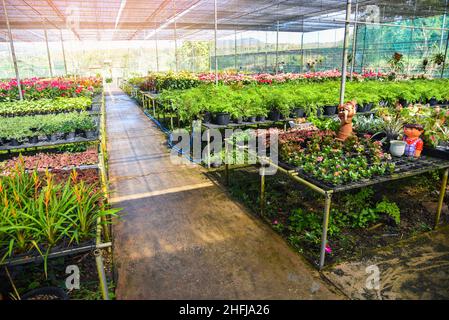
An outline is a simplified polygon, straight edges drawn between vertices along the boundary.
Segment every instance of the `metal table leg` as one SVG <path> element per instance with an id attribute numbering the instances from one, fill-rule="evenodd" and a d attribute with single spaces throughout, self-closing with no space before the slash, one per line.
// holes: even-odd
<path id="1" fill-rule="evenodd" d="M 156 117 L 155 102 L 155 101 L 156 100 L 152 99 L 151 98 L 153 110 L 153 116 Z"/>
<path id="2" fill-rule="evenodd" d="M 325 203 L 323 221 L 322 235 L 322 239 L 320 257 L 319 267 L 320 271 L 323 268 L 325 260 L 326 247 L 327 243 L 327 236 L 330 213 L 330 210 L 332 194 L 330 193 L 326 193 L 325 196 Z"/>
<path id="3" fill-rule="evenodd" d="M 441 187 L 440 192 L 438 205 L 436 214 L 435 218 L 435 222 L 434 227 L 435 228 L 438 226 L 441 214 L 443 204 L 446 191 L 449 173 L 449 167 L 447 170 L 446 168 L 443 174 Z"/>
<path id="4" fill-rule="evenodd" d="M 264 215 L 265 211 L 265 202 L 266 204 L 265 197 L 265 169 L 262 164 L 260 175 L 261 177 L 261 181 L 260 200 L 260 211 L 262 216 Z"/>
<path id="5" fill-rule="evenodd" d="M 209 168 L 211 167 L 210 158 L 210 130 L 208 129 L 206 129 L 207 148 L 207 167 Z"/>

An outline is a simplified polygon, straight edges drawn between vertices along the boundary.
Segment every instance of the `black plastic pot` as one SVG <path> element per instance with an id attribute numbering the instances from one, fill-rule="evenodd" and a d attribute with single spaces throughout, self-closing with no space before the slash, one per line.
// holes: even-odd
<path id="1" fill-rule="evenodd" d="M 39 141 L 39 140 L 38 136 L 32 136 L 34 137 L 29 137 L 29 143 L 33 144 L 37 144 Z"/>
<path id="2" fill-rule="evenodd" d="M 69 298 L 66 292 L 60 288 L 56 287 L 42 287 L 44 288 L 40 288 L 32 290 L 24 294 L 21 298 L 23 300 L 69 300 Z"/>
<path id="3" fill-rule="evenodd" d="M 257 116 L 257 121 L 260 122 L 264 122 L 266 119 L 266 117 L 264 116 Z"/>
<path id="4" fill-rule="evenodd" d="M 64 136 L 60 133 L 54 133 L 53 135 L 52 133 L 50 140 L 51 142 L 55 142 L 62 139 L 63 137 Z"/>
<path id="5" fill-rule="evenodd" d="M 211 113 L 209 112 L 204 112 L 203 115 L 203 122 L 206 123 L 210 123 L 211 119 Z"/>
<path id="6" fill-rule="evenodd" d="M 74 140 L 76 135 L 76 133 L 74 132 L 69 132 L 68 134 L 67 132 L 65 136 L 66 140 Z"/>
<path id="7" fill-rule="evenodd" d="M 318 117 L 322 115 L 322 110 L 323 112 L 322 107 L 318 107 L 316 113 L 316 114 Z"/>
<path id="8" fill-rule="evenodd" d="M 365 111 L 366 112 L 368 112 L 372 110 L 372 108 L 374 105 L 373 103 L 369 103 L 364 105 Z"/>
<path id="9" fill-rule="evenodd" d="M 237 124 L 241 124 L 243 121 L 243 119 L 240 115 L 239 117 L 235 117 L 233 118 L 233 122 Z"/>
<path id="10" fill-rule="evenodd" d="M 358 113 L 361 113 L 366 112 L 366 107 L 365 105 L 357 104 L 356 109 Z"/>
<path id="11" fill-rule="evenodd" d="M 16 139 L 12 138 L 11 140 L 10 138 L 10 146 L 19 146 L 21 143 Z"/>
<path id="12" fill-rule="evenodd" d="M 328 116 L 335 115 L 337 110 L 337 106 L 325 106 L 324 109 L 324 114 Z"/>
<path id="13" fill-rule="evenodd" d="M 85 133 L 86 138 L 88 139 L 92 139 L 96 138 L 97 134 L 96 130 L 86 130 Z"/>
<path id="14" fill-rule="evenodd" d="M 304 109 L 298 108 L 297 108 L 292 111 L 292 117 L 295 118 L 300 118 L 304 117 L 305 113 Z"/>
<path id="15" fill-rule="evenodd" d="M 409 104 L 410 103 L 406 100 L 401 98 L 401 99 L 398 100 L 400 104 L 404 107 L 407 107 Z"/>
<path id="16" fill-rule="evenodd" d="M 274 121 L 279 121 L 281 116 L 281 114 L 279 110 L 273 110 L 271 111 L 270 111 L 268 115 L 268 119 Z"/>
<path id="17" fill-rule="evenodd" d="M 215 124 L 220 125 L 228 125 L 230 121 L 230 114 L 228 113 L 220 112 L 215 114 Z"/>
<path id="18" fill-rule="evenodd" d="M 429 105 L 432 106 L 436 106 L 438 103 L 437 99 L 434 97 L 432 97 L 432 98 L 428 100 Z"/>
<path id="19" fill-rule="evenodd" d="M 247 122 L 253 123 L 256 122 L 256 116 L 249 116 L 251 117 L 247 117 Z"/>

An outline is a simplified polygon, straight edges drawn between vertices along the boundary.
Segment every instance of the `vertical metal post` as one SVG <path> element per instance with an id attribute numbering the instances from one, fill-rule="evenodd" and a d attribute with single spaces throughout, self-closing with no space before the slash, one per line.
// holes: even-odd
<path id="1" fill-rule="evenodd" d="M 237 33 L 235 29 L 234 32 L 234 68 L 237 72 Z"/>
<path id="2" fill-rule="evenodd" d="M 278 74 L 279 67 L 278 64 L 278 55 L 279 37 L 279 19 L 277 22 L 276 36 L 276 40 L 275 57 L 275 74 Z"/>
<path id="3" fill-rule="evenodd" d="M 97 272 L 99 277 L 100 287 L 102 294 L 103 300 L 109 300 L 109 294 L 108 290 L 107 279 L 105 273 L 102 254 L 100 249 L 95 249 L 94 254 L 96 262 Z"/>
<path id="4" fill-rule="evenodd" d="M 446 192 L 447 185 L 449 173 L 449 169 L 446 169 L 443 174 L 440 192 L 439 196 L 439 200 L 437 210 L 436 216 L 435 217 L 434 228 L 437 228 L 440 219 L 443 203 Z"/>
<path id="5" fill-rule="evenodd" d="M 319 268 L 320 270 L 323 268 L 325 260 L 326 247 L 327 243 L 327 236 L 328 228 L 330 213 L 330 209 L 332 194 L 326 192 L 325 197 L 324 216 L 323 216 L 322 237 L 320 256 Z"/>
<path id="6" fill-rule="evenodd" d="M 305 52 L 304 47 L 304 32 L 302 32 L 301 39 L 301 69 L 300 67 L 301 72 L 304 72 L 304 50 Z"/>
<path id="7" fill-rule="evenodd" d="M 44 25 L 44 33 L 46 45 L 47 53 L 48 62 L 49 66 L 50 76 L 53 77 L 53 69 L 51 59 L 50 51 L 48 41 L 47 30 Z"/>
<path id="8" fill-rule="evenodd" d="M 156 71 L 159 72 L 159 60 L 158 43 L 158 38 L 157 29 L 155 32 L 155 42 L 156 58 Z"/>
<path id="9" fill-rule="evenodd" d="M 260 211 L 261 215 L 264 215 L 265 211 L 265 170 L 264 163 L 261 163 L 262 166 L 260 170 L 261 183 L 260 190 Z"/>
<path id="10" fill-rule="evenodd" d="M 446 0 L 445 8 L 445 12 L 443 16 L 442 29 L 446 28 L 445 27 L 447 15 L 448 0 Z M 444 30 L 441 30 L 441 36 L 440 40 L 439 51 L 441 52 L 443 44 L 444 38 Z"/>
<path id="11" fill-rule="evenodd" d="M 268 31 L 266 31 L 265 36 L 265 59 L 264 72 L 267 73 L 268 71 Z"/>
<path id="12" fill-rule="evenodd" d="M 210 145 L 210 129 L 206 129 L 206 133 L 207 147 L 207 168 L 209 168 L 211 167 L 210 154 L 211 150 Z"/>
<path id="13" fill-rule="evenodd" d="M 360 69 L 363 73 L 364 67 L 365 54 L 366 48 L 366 38 L 368 25 L 364 25 L 364 31 L 363 44 L 362 59 Z"/>
<path id="14" fill-rule="evenodd" d="M 341 72 L 342 74 L 341 78 L 340 97 L 340 105 L 344 104 L 345 92 L 346 81 L 347 69 L 347 51 L 349 34 L 349 30 L 351 14 L 351 8 L 352 0 L 347 0 L 346 14 L 345 25 L 345 30 L 343 48 L 342 64 L 342 68 Z"/>
<path id="15" fill-rule="evenodd" d="M 218 85 L 218 66 L 217 47 L 217 30 L 218 26 L 217 17 L 217 0 L 214 0 L 214 53 L 215 73 L 215 84 Z"/>
<path id="16" fill-rule="evenodd" d="M 448 32 L 446 43 L 445 54 L 444 52 L 445 59 L 443 61 L 441 72 L 441 76 L 439 77 L 443 78 L 444 74 L 444 69 L 445 71 L 447 57 L 449 42 L 449 29 Z"/>
<path id="17" fill-rule="evenodd" d="M 177 27 L 176 18 L 174 21 L 174 35 L 175 53 L 175 71 L 178 72 L 179 65 L 178 62 L 178 56 L 177 39 Z M 173 0 L 172 4 L 173 4 L 174 17 L 176 17 L 176 11 L 175 0 Z"/>
<path id="18" fill-rule="evenodd" d="M 67 64 L 66 59 L 64 43 L 63 40 L 62 31 L 60 28 L 59 32 L 60 30 L 60 38 L 62 51 L 63 57 L 64 66 L 65 74 L 66 76 L 68 73 Z"/>
<path id="19" fill-rule="evenodd" d="M 7 26 L 9 39 L 10 47 L 11 54 L 17 83 L 19 95 L 20 100 L 23 100 L 23 96 L 20 77 L 15 51 L 14 43 L 12 34 L 9 21 L 9 18 L 6 7 L 5 0 L 2 0 L 3 7 L 5 15 L 6 24 Z"/>
<path id="20" fill-rule="evenodd" d="M 353 80 L 353 76 L 355 60 L 356 51 L 357 39 L 357 33 L 358 25 L 357 27 L 358 17 L 358 0 L 356 0 L 355 13 L 355 20 L 353 28 L 352 55 L 350 73 L 350 78 L 351 82 Z"/>

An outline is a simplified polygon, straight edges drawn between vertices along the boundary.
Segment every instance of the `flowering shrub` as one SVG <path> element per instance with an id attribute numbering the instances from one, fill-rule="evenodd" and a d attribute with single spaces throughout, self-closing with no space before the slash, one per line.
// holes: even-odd
<path id="1" fill-rule="evenodd" d="M 90 77 L 84 78 L 50 78 L 46 79 L 40 78 L 33 78 L 21 80 L 22 92 L 26 100 L 33 100 L 45 98 L 68 97 L 91 96 L 101 88 L 102 82 L 102 78 Z M 19 98 L 18 83 L 16 79 L 12 79 L 8 81 L 0 81 L 0 101 L 7 101 L 16 100 Z"/>
<path id="2" fill-rule="evenodd" d="M 335 133 L 331 131 L 321 131 L 319 132 L 312 132 L 288 133 L 281 135 L 279 139 L 280 147 L 280 155 L 282 160 L 299 168 L 300 170 L 318 180 L 331 185 L 338 185 L 373 178 L 371 177 L 391 173 L 394 169 L 394 164 L 387 160 L 391 160 L 391 155 L 383 152 L 381 143 L 379 142 L 370 140 L 370 136 L 366 136 L 362 138 L 352 137 L 343 142 L 335 139 Z"/>

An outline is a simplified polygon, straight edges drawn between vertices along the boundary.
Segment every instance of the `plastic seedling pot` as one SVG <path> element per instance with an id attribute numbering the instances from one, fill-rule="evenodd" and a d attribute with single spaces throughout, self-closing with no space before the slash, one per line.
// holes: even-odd
<path id="1" fill-rule="evenodd" d="M 256 116 L 249 116 L 251 117 L 247 117 L 247 121 L 252 123 L 256 122 Z"/>
<path id="2" fill-rule="evenodd" d="M 32 144 L 36 144 L 40 141 L 39 140 L 38 136 L 31 136 L 33 137 L 29 137 L 29 143 Z"/>
<path id="3" fill-rule="evenodd" d="M 240 116 L 238 117 L 236 117 L 233 119 L 234 123 L 239 124 L 241 124 L 243 120 L 244 119 Z"/>
<path id="4" fill-rule="evenodd" d="M 76 133 L 74 132 L 68 132 L 70 133 L 66 133 L 66 139 L 69 140 L 74 140 L 76 135 Z"/>
<path id="5" fill-rule="evenodd" d="M 228 113 L 220 112 L 215 114 L 215 123 L 218 125 L 225 125 L 229 124 L 230 120 L 230 114 Z"/>
<path id="6" fill-rule="evenodd" d="M 87 139 L 91 139 L 95 138 L 97 133 L 96 130 L 86 130 L 85 133 L 85 135 Z"/>
<path id="7" fill-rule="evenodd" d="M 335 115 L 337 110 L 337 106 L 325 106 L 324 109 L 324 114 L 328 116 Z"/>
<path id="8" fill-rule="evenodd" d="M 292 117 L 296 118 L 300 118 L 304 117 L 305 112 L 304 109 L 299 108 L 295 108 L 297 109 L 294 109 L 292 113 Z"/>
<path id="9" fill-rule="evenodd" d="M 257 121 L 260 122 L 264 122 L 266 119 L 266 117 L 264 116 L 257 116 Z"/>
<path id="10" fill-rule="evenodd" d="M 270 111 L 270 112 L 268 116 L 269 120 L 275 121 L 279 121 L 281 116 L 280 111 L 278 110 L 274 110 Z"/>

